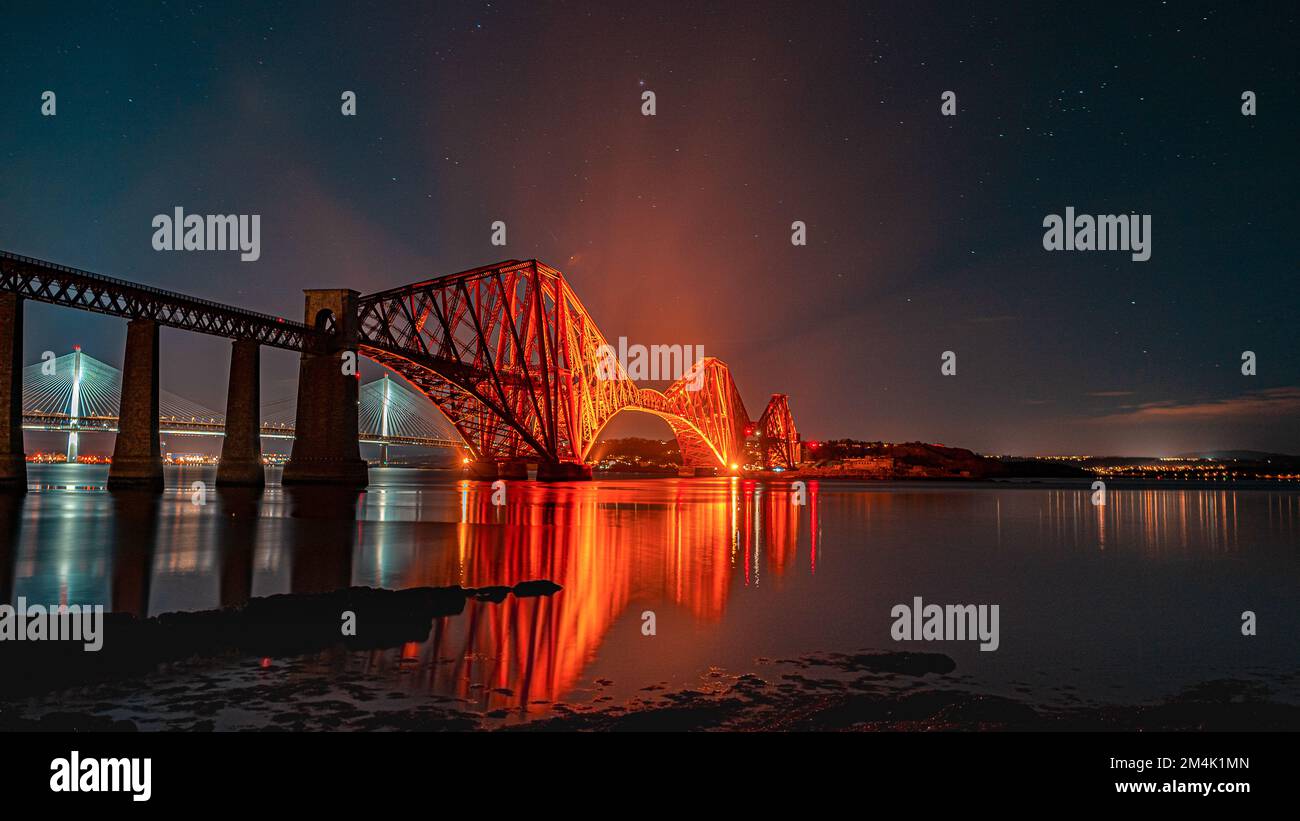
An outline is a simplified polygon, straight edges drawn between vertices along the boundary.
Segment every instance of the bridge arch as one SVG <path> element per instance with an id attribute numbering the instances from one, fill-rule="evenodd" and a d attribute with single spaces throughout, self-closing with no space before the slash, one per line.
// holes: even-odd
<path id="1" fill-rule="evenodd" d="M 665 392 L 636 386 L 625 375 L 609 382 L 604 391 L 617 397 L 593 409 L 591 430 L 585 435 L 573 461 L 585 463 L 604 429 L 623 412 L 647 413 L 665 420 L 678 442 L 683 466 L 726 469 L 744 462 L 744 437 L 751 426 L 727 366 L 711 357 L 699 363 L 703 377 L 689 374 L 671 385 Z M 359 352 L 388 368 L 429 399 L 447 421 L 459 432 L 474 459 L 546 459 L 546 453 L 531 432 L 484 400 L 471 384 L 462 384 L 440 368 L 370 345 L 362 345 Z M 500 431 L 500 421 L 508 425 L 514 435 Z"/>
<path id="2" fill-rule="evenodd" d="M 728 465 L 727 456 L 718 450 L 692 422 L 678 415 L 640 406 L 627 406 L 609 416 L 597 429 L 581 458 L 585 462 L 590 461 L 591 453 L 599 443 L 601 434 L 616 419 L 626 414 L 645 414 L 657 417 L 666 423 L 677 442 L 684 467 L 723 467 Z M 701 454 L 706 453 L 712 457 L 707 465 L 691 465 L 687 463 L 688 454 Z"/>
<path id="3" fill-rule="evenodd" d="M 384 366 L 426 397 L 459 434 L 474 459 L 518 460 L 544 458 L 543 449 L 528 430 L 522 427 L 504 411 L 479 395 L 472 384 L 463 384 L 437 368 L 374 346 L 360 345 L 359 353 Z M 509 425 L 509 430 L 501 430 L 501 424 Z"/>
<path id="4" fill-rule="evenodd" d="M 334 311 L 328 307 L 324 307 L 319 309 L 316 313 L 312 323 L 314 330 L 321 334 L 326 334 L 331 333 L 336 326 L 337 322 L 337 318 Z"/>

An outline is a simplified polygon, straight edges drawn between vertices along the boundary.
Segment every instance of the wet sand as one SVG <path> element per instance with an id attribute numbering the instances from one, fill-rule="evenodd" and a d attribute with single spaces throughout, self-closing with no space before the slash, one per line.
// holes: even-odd
<path id="1" fill-rule="evenodd" d="M 341 648 L 279 662 L 268 659 L 213 659 L 172 665 L 152 675 L 55 692 L 34 699 L 0 705 L 0 730 L 175 731 L 472 731 L 899 731 L 1102 730 L 1143 731 L 1300 730 L 1300 706 L 1273 701 L 1268 680 L 1240 679 L 1207 682 L 1147 704 L 1078 703 L 1075 707 L 1037 706 L 1032 700 L 989 693 L 970 687 L 947 655 L 912 653 L 812 654 L 793 659 L 755 661 L 753 673 L 709 669 L 694 687 L 671 689 L 662 684 L 646 684 L 636 697 L 619 703 L 605 692 L 614 682 L 604 680 L 560 703 L 531 702 L 525 708 L 482 710 L 474 699 L 412 692 L 393 686 L 392 674 L 356 670 L 355 652 Z M 409 664 L 397 677 L 420 675 L 419 667 Z"/>

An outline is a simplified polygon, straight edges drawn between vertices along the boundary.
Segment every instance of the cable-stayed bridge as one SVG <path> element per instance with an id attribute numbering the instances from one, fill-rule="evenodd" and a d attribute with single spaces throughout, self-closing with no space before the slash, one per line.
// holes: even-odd
<path id="1" fill-rule="evenodd" d="M 77 460 L 80 433 L 118 433 L 122 372 L 76 348 L 73 352 L 23 368 L 23 430 L 68 433 L 68 461 Z M 453 427 L 427 398 L 386 375 L 359 387 L 358 441 L 385 446 L 394 445 L 460 449 L 464 445 Z M 165 390 L 159 390 L 159 432 L 173 435 L 224 436 L 226 422 L 224 414 Z M 262 404 L 260 433 L 263 438 L 293 439 L 295 435 L 295 396 Z"/>

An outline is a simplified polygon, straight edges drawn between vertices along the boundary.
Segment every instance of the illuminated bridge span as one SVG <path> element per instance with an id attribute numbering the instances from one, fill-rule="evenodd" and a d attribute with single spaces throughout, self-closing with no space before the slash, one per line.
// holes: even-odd
<path id="1" fill-rule="evenodd" d="M 666 420 L 676 434 L 685 467 L 726 470 L 744 463 L 746 437 L 758 435 L 764 467 L 793 467 L 798 436 L 784 395 L 774 395 L 758 420 L 751 420 L 727 366 L 714 357 L 702 361 L 703 376 L 689 373 L 662 392 L 636 386 L 618 365 L 616 374 L 602 373 L 599 367 L 606 340 L 560 271 L 536 261 L 509 261 L 358 298 L 356 341 L 360 352 L 398 372 L 429 396 L 458 429 L 479 459 L 504 463 L 530 458 L 552 466 L 583 466 L 602 429 L 621 411 L 652 413 Z"/>
<path id="2" fill-rule="evenodd" d="M 78 459 L 79 433 L 116 433 L 118 429 L 119 400 L 122 384 L 121 371 L 77 349 L 73 352 L 23 369 L 23 426 L 24 430 L 68 432 L 68 462 Z M 359 441 L 372 444 L 454 448 L 465 447 L 453 428 L 422 395 L 385 376 L 360 387 Z M 164 390 L 159 393 L 160 432 L 171 435 L 224 436 L 225 424 L 224 414 Z M 293 397 L 264 404 L 261 409 L 261 437 L 292 439 L 295 433 Z"/>
<path id="3" fill-rule="evenodd" d="M 606 340 L 560 271 L 538 262 L 511 260 L 365 296 L 348 289 L 307 290 L 303 324 L 11 253 L 0 254 L 0 486 L 26 488 L 22 438 L 22 305 L 28 299 L 129 319 L 110 487 L 137 485 L 162 487 L 158 363 L 160 325 L 230 338 L 233 342 L 219 484 L 261 484 L 259 375 L 262 344 L 301 352 L 293 451 L 282 477 L 285 484 L 319 483 L 364 486 L 368 477 L 358 447 L 362 387 L 355 375 L 358 352 L 387 366 L 428 397 L 466 442 L 474 473 L 483 478 L 523 475 L 528 463 L 537 463 L 539 479 L 589 478 L 588 455 L 603 428 L 622 411 L 651 413 L 665 419 L 677 437 L 685 467 L 715 471 L 744 465 L 747 439 L 755 437 L 764 467 L 794 467 L 799 439 L 785 395 L 774 394 L 757 420 L 750 418 L 727 366 L 713 357 L 662 392 L 638 387 L 621 371 L 604 375 L 598 367 Z"/>

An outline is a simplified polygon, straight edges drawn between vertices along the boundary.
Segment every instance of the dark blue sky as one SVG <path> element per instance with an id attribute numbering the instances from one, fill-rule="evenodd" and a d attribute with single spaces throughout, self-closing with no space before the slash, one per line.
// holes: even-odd
<path id="1" fill-rule="evenodd" d="M 368 292 L 505 258 L 537 257 L 565 271 L 607 337 L 649 344 L 699 344 L 731 366 L 752 414 L 772 392 L 786 392 L 805 436 L 933 440 L 994 452 L 1158 453 L 1244 447 L 1300 452 L 1300 379 L 1296 221 L 1297 54 L 1294 4 L 998 4 L 977 12 L 912 4 L 492 3 L 412 4 L 171 4 L 122 10 L 68 3 L 6 12 L 0 35 L 0 248 L 278 314 L 299 317 L 302 288 L 345 286 Z M 262 259 L 250 264 L 229 253 L 153 251 L 151 218 L 179 206 L 192 213 L 260 213 Z M 1137 264 L 1124 253 L 1044 252 L 1042 219 L 1069 206 L 1089 214 L 1152 214 L 1152 260 Z M 125 332 L 120 320 L 29 304 L 26 361 L 79 344 L 98 358 L 118 364 Z M 223 405 L 228 342 L 164 330 L 163 387 L 219 409 Z M 292 395 L 297 363 L 290 353 L 264 353 L 264 400 Z M 358 117 L 340 116 L 341 91 L 358 93 Z M 491 247 L 489 225 L 506 220 L 509 246 Z M 809 246 L 791 247 L 789 224 L 807 222 Z M 956 91 L 959 115 L 940 117 L 940 93 Z M 58 116 L 40 116 L 41 91 L 57 92 Z M 940 353 L 957 352 L 958 375 L 940 376 Z M 658 115 L 640 116 L 642 90 L 656 91 Z M 1259 115 L 1242 117 L 1240 94 L 1256 91 Z M 1258 376 L 1240 375 L 1243 350 L 1257 352 Z"/>

